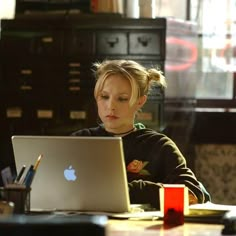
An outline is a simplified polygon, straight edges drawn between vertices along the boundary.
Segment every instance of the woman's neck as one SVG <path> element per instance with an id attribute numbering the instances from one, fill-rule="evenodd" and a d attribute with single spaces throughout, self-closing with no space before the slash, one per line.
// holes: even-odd
<path id="1" fill-rule="evenodd" d="M 106 131 L 108 132 L 114 136 L 122 137 L 131 133 L 135 131 L 136 129 L 136 127 L 131 127 L 133 128 L 125 132 L 117 133 Z"/>

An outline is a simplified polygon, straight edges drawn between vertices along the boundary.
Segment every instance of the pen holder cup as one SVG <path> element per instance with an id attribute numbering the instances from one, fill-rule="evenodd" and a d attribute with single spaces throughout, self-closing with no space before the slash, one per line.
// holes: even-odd
<path id="1" fill-rule="evenodd" d="M 2 198 L 6 201 L 9 202 L 13 202 L 14 204 L 14 209 L 13 213 L 16 214 L 23 214 L 29 212 L 30 212 L 30 194 L 31 188 L 22 187 L 14 186 L 8 186 L 3 188 Z"/>

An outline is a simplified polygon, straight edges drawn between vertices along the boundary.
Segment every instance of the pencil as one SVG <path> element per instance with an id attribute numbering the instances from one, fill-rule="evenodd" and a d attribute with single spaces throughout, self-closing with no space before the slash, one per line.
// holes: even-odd
<path id="1" fill-rule="evenodd" d="M 40 163 L 42 157 L 42 153 L 41 156 L 40 154 L 33 168 L 34 170 L 35 171 L 36 171 Z"/>

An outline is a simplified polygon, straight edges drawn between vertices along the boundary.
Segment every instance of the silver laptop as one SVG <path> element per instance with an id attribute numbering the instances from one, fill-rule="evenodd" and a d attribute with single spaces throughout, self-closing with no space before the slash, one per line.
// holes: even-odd
<path id="1" fill-rule="evenodd" d="M 126 170 L 123 152 L 122 139 L 118 137 L 108 137 L 54 136 L 18 136 L 12 136 L 12 141 L 16 167 L 18 173 L 23 165 L 29 166 L 36 163 L 39 155 L 43 155 L 33 180 L 31 187 L 31 210 L 88 211 L 101 212 L 130 212 L 130 206 Z"/>

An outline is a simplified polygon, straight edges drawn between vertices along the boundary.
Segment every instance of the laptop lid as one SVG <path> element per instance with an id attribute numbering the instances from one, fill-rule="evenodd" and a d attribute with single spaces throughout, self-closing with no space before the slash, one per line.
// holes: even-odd
<path id="1" fill-rule="evenodd" d="M 31 209 L 54 210 L 58 210 L 114 212 L 126 212 L 130 211 L 130 203 L 128 191 L 128 186 L 123 152 L 122 139 L 119 137 L 97 137 L 65 136 L 22 136 L 18 135 L 12 137 L 13 150 L 17 172 L 18 174 L 24 164 L 28 167 L 36 162 L 39 155 L 43 155 L 31 186 Z"/>

